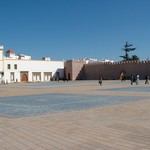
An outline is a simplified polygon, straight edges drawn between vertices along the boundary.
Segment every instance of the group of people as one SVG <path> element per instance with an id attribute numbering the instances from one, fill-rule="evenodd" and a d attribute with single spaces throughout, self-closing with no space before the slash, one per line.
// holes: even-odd
<path id="1" fill-rule="evenodd" d="M 137 86 L 139 83 L 139 74 L 135 75 L 131 75 L 131 85 L 135 82 Z"/>
<path id="2" fill-rule="evenodd" d="M 131 75 L 131 84 L 132 86 L 135 81 L 136 85 L 138 85 L 140 80 L 140 78 L 139 74 L 135 75 Z M 121 82 L 125 81 L 125 75 L 123 72 L 120 76 L 120 78 Z M 102 86 L 103 77 L 101 74 L 99 77 L 99 85 Z M 145 77 L 145 84 L 149 84 L 149 77 L 147 74 Z"/>
<path id="3" fill-rule="evenodd" d="M 133 76 L 132 74 L 131 79 L 131 84 L 132 86 L 133 82 L 135 82 L 137 86 L 139 83 L 139 74 Z M 145 84 L 149 84 L 149 76 L 147 74 L 145 77 Z"/>

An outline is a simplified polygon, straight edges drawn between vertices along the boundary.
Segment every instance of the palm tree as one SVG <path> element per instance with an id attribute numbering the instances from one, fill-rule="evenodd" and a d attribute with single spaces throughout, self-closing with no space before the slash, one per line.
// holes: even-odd
<path id="1" fill-rule="evenodd" d="M 136 55 L 132 55 L 131 60 L 136 60 L 136 61 L 140 60 L 138 56 Z"/>

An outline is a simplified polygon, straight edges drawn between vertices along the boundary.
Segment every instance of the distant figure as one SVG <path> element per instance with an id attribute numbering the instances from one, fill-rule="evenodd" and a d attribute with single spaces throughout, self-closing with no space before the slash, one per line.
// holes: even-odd
<path id="1" fill-rule="evenodd" d="M 122 82 L 124 81 L 125 83 L 125 74 L 122 72 L 120 76 L 121 83 Z"/>
<path id="2" fill-rule="evenodd" d="M 149 76 L 147 74 L 145 77 L 145 84 L 149 84 Z"/>
<path id="3" fill-rule="evenodd" d="M 131 85 L 132 85 L 134 81 L 134 77 L 135 76 L 131 75 Z"/>
<path id="4" fill-rule="evenodd" d="M 139 74 L 137 74 L 136 77 L 136 85 L 140 84 L 139 83 Z"/>
<path id="5" fill-rule="evenodd" d="M 99 77 L 99 82 L 100 86 L 102 86 L 102 82 L 103 78 L 101 74 Z"/>

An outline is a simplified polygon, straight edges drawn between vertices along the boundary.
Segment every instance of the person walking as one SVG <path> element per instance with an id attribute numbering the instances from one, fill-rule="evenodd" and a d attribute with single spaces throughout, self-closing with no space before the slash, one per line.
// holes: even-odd
<path id="1" fill-rule="evenodd" d="M 131 82 L 131 85 L 133 85 L 133 83 L 135 80 L 135 76 L 133 75 L 131 75 L 131 80 L 130 78 Z"/>
<path id="2" fill-rule="evenodd" d="M 149 76 L 147 74 L 145 77 L 145 84 L 149 84 Z"/>
<path id="3" fill-rule="evenodd" d="M 99 77 L 99 83 L 101 87 L 102 85 L 103 76 L 101 74 Z"/>
<path id="4" fill-rule="evenodd" d="M 125 73 L 122 72 L 120 76 L 121 83 L 122 82 L 124 81 L 125 83 L 125 75 L 126 77 Z"/>
<path id="5" fill-rule="evenodd" d="M 136 77 L 136 85 L 140 84 L 139 83 L 139 74 L 137 74 Z"/>

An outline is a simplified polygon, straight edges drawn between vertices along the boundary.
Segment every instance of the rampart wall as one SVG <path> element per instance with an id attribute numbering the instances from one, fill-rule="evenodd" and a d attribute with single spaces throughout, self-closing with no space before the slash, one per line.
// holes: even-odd
<path id="1" fill-rule="evenodd" d="M 85 64 L 83 67 L 84 75 L 84 79 L 87 80 L 96 80 L 98 79 L 100 75 L 102 75 L 104 79 L 113 80 L 119 79 L 121 73 L 124 72 L 128 78 L 132 75 L 140 74 L 140 79 L 144 79 L 145 75 L 149 75 L 150 77 L 150 61 L 128 61 L 126 62 L 119 62 L 109 63 L 111 62 L 104 63 L 98 62 L 89 64 Z"/>

